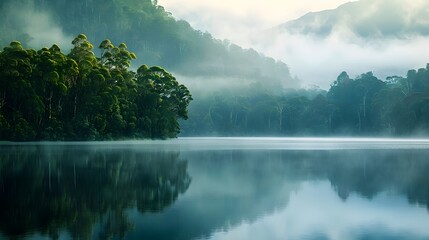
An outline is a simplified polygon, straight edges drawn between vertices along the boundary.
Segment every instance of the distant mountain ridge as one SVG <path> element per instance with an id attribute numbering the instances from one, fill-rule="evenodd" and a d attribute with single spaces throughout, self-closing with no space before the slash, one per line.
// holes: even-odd
<path id="1" fill-rule="evenodd" d="M 361 1 L 349 2 L 344 4 L 335 9 L 309 13 L 295 20 L 284 23 L 277 28 L 280 31 L 285 31 L 294 34 L 298 34 L 311 35 L 319 37 L 326 37 L 334 33 L 339 33 L 351 35 L 362 38 L 406 38 L 418 35 L 425 36 L 429 36 L 429 1 L 421 0 L 359 0 Z"/>

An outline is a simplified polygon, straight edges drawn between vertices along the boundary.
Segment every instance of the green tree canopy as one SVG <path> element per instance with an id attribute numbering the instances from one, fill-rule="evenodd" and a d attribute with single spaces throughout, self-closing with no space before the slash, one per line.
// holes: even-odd
<path id="1" fill-rule="evenodd" d="M 178 122 L 180 118 L 187 119 L 187 108 L 192 98 L 188 89 L 183 85 L 179 84 L 175 77 L 161 67 L 153 67 L 141 66 L 136 73 L 128 69 L 136 55 L 128 50 L 125 42 L 116 46 L 109 40 L 104 40 L 99 46 L 102 55 L 98 59 L 93 51 L 93 46 L 84 34 L 80 34 L 72 41 L 73 47 L 69 54 L 62 53 L 58 45 L 38 50 L 26 49 L 17 41 L 12 42 L 0 52 L 0 140 L 82 140 L 132 138 L 158 138 L 175 137 L 180 131 Z"/>

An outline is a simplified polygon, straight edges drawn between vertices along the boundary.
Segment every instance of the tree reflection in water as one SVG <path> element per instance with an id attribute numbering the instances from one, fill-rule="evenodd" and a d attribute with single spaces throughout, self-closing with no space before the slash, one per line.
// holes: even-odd
<path id="1" fill-rule="evenodd" d="M 421 149 L 400 150 L 390 149 L 388 150 L 312 150 L 308 151 L 290 150 L 237 150 L 193 151 L 181 153 L 189 160 L 189 171 L 193 181 L 192 186 L 184 197 L 185 202 L 180 201 L 173 207 L 177 211 L 164 213 L 156 223 L 152 223 L 150 217 L 146 217 L 144 224 L 139 225 L 145 229 L 136 228 L 137 233 L 133 233 L 134 239 L 152 239 L 154 235 L 159 239 L 193 239 L 208 239 L 214 232 L 227 232 L 239 226 L 255 223 L 265 216 L 270 216 L 289 208 L 290 198 L 300 193 L 305 185 L 309 183 L 313 184 L 329 182 L 332 191 L 348 206 L 350 196 L 358 196 L 370 201 L 385 193 L 394 193 L 390 200 L 403 197 L 408 199 L 409 206 L 424 206 L 429 209 L 429 174 L 429 162 L 427 158 L 429 150 Z M 163 226 L 163 230 L 170 234 L 160 235 L 160 231 L 152 230 L 159 228 L 159 222 L 166 223 L 173 217 L 177 217 L 183 220 L 176 224 Z M 383 208 L 397 210 L 387 202 Z M 300 212 L 301 220 L 307 216 L 308 212 Z M 305 229 L 310 232 L 315 229 Z M 350 220 L 356 216 L 349 216 Z M 269 234 L 265 237 L 270 240 Z"/>
<path id="2" fill-rule="evenodd" d="M 187 161 L 180 161 L 178 151 L 162 152 L 149 152 L 131 148 L 121 149 L 110 149 L 106 147 L 94 146 L 30 146 L 0 147 L 0 230 L 7 238 L 15 238 L 34 233 L 46 234 L 56 240 L 62 231 L 68 232 L 73 239 L 92 239 L 95 227 L 99 225 L 98 238 L 109 239 L 113 237 L 124 238 L 125 234 L 133 227 L 125 211 L 136 206 L 140 213 L 151 212 L 158 212 L 174 203 L 180 194 L 184 193 L 189 187 L 191 180 L 187 172 Z"/>
<path id="3" fill-rule="evenodd" d="M 193 149 L 189 151 L 181 149 L 180 156 L 187 161 L 179 160 L 179 151 L 168 144 L 147 146 L 143 145 L 112 147 L 105 145 L 52 145 L 37 145 L 0 147 L 0 231 L 5 237 L 14 238 L 38 233 L 55 238 L 65 237 L 80 239 L 106 239 L 117 238 L 140 239 L 191 239 L 208 238 L 218 231 L 226 232 L 245 223 L 255 223 L 265 216 L 275 214 L 289 208 L 291 198 L 300 193 L 302 187 L 309 183 L 329 183 L 328 195 L 332 191 L 342 199 L 344 207 L 358 195 L 371 201 L 381 194 L 393 192 L 390 200 L 406 198 L 409 205 L 429 206 L 429 173 L 428 149 L 342 150 L 313 150 L 309 151 L 289 150 L 257 150 Z M 174 206 L 163 212 L 167 206 L 171 206 L 184 191 L 188 191 Z M 393 211 L 398 210 L 387 202 L 384 207 Z M 301 218 L 308 212 L 298 212 Z M 315 229 L 304 229 L 309 233 Z M 162 212 L 162 214 L 146 214 Z"/>

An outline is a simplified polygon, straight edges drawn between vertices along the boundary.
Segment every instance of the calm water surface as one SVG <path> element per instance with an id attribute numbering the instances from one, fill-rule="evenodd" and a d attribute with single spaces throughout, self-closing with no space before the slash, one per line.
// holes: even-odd
<path id="1" fill-rule="evenodd" d="M 0 144 L 0 239 L 220 239 L 310 239 L 429 239 L 429 140 L 357 139 L 245 138 L 185 138 L 166 141 L 141 141 L 90 143 L 26 143 L 20 144 L 6 143 Z"/>

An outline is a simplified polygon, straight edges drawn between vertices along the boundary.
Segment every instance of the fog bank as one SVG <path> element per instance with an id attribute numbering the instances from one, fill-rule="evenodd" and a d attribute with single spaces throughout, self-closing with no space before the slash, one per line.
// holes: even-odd
<path id="1" fill-rule="evenodd" d="M 172 0 L 164 0 L 159 3 L 164 4 L 167 10 L 172 12 L 175 17 L 185 19 L 198 29 L 211 32 L 213 36 L 221 39 L 226 38 L 243 47 L 250 47 L 268 56 L 284 62 L 290 67 L 291 74 L 301 80 L 303 86 L 317 85 L 326 90 L 342 71 L 347 71 L 352 78 L 371 70 L 378 78 L 384 79 L 388 76 L 397 75 L 404 76 L 409 69 L 414 69 L 424 66 L 429 61 L 427 54 L 429 50 L 427 30 L 429 4 L 425 1 L 403 0 L 388 1 L 384 0 L 338 1 L 303 1 L 299 3 L 291 1 L 279 1 L 273 0 L 261 3 L 237 1 L 233 3 L 221 1 L 214 3 L 198 2 L 194 0 L 188 0 L 178 3 Z M 287 27 L 293 28 L 288 31 Z"/>
<path id="2" fill-rule="evenodd" d="M 4 35 L 1 40 L 6 44 L 17 39 L 30 47 L 35 48 L 50 47 L 54 42 L 66 50 L 70 48 L 73 37 L 65 33 L 61 27 L 54 20 L 50 13 L 35 7 L 32 1 L 14 1 L 12 2 L 7 2 L 2 4 L 2 15 L 0 18 L 4 25 L 2 28 L 5 28 L 7 32 L 3 31 Z M 13 32 L 9 32 L 10 28 L 15 30 Z"/>

